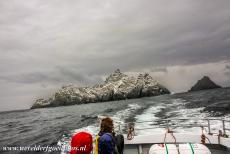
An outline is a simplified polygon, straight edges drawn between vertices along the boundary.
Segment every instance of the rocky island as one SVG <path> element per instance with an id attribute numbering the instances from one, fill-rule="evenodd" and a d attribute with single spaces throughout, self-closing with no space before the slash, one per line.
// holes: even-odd
<path id="1" fill-rule="evenodd" d="M 220 88 L 222 87 L 218 85 L 211 80 L 208 76 L 204 76 L 202 79 L 198 80 L 198 82 L 188 91 L 196 91 L 210 89 Z"/>
<path id="2" fill-rule="evenodd" d="M 78 87 L 73 85 L 65 86 L 59 90 L 50 98 L 46 100 L 44 99 L 40 99 L 36 100 L 31 109 L 37 108 L 50 107 L 70 105 L 79 104 L 90 103 L 110 101 L 121 100 L 135 98 L 154 96 L 166 94 L 170 94 L 170 91 L 160 84 L 155 80 L 147 73 L 143 74 L 139 74 L 137 78 L 121 73 L 119 69 L 107 77 L 104 83 L 92 86 L 93 87 Z"/>

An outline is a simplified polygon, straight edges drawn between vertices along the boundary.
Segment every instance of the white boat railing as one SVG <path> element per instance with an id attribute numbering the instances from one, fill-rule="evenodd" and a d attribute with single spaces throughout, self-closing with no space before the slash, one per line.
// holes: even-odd
<path id="1" fill-rule="evenodd" d="M 137 121 L 121 123 L 118 123 L 118 130 L 121 131 L 121 126 L 126 124 L 128 129 L 128 125 L 133 124 L 133 127 L 135 127 L 134 125 L 138 123 L 150 123 L 148 122 L 154 123 L 151 125 L 154 125 L 154 128 L 153 127 L 145 128 L 139 128 L 134 130 L 138 130 L 152 129 L 156 128 L 165 128 L 169 129 L 172 124 L 171 125 L 170 122 L 175 121 L 194 120 L 194 123 L 196 123 L 196 124 L 187 124 L 187 126 L 192 127 L 200 127 L 207 128 L 207 133 L 211 135 L 216 133 L 213 133 L 212 131 L 212 127 L 213 129 L 211 122 L 214 121 L 218 121 L 222 123 L 221 126 L 221 128 L 217 134 L 222 136 L 224 137 L 228 137 L 227 132 L 228 131 L 230 131 L 230 128 L 226 127 L 226 123 L 229 123 L 230 125 L 230 120 L 225 119 L 211 118 L 199 118 L 201 119 L 195 118 L 170 118 L 166 119 L 162 119 L 147 121 Z M 198 124 L 197 125 L 197 121 L 203 121 L 207 123 L 205 124 Z M 160 124 L 158 122 L 164 122 Z M 186 126 L 186 124 L 183 124 L 183 126 Z M 175 126 L 174 123 L 173 126 Z"/>

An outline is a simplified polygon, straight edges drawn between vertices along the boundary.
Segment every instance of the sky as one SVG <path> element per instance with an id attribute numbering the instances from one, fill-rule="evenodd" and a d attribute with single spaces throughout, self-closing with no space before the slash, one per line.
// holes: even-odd
<path id="1" fill-rule="evenodd" d="M 26 109 L 30 107 L 36 99 L 50 96 L 63 85 L 72 84 L 79 86 L 83 86 L 101 83 L 106 76 L 118 68 L 123 72 L 130 74 L 135 74 L 148 72 L 171 91 L 176 93 L 186 91 L 199 79 L 204 75 L 208 75 L 213 81 L 222 86 L 226 87 L 230 86 L 230 0 L 201 0 L 197 1 L 191 0 L 73 0 L 51 0 L 47 1 L 41 0 L 0 0 L 0 83 L 1 87 L 0 92 L 0 111 Z"/>

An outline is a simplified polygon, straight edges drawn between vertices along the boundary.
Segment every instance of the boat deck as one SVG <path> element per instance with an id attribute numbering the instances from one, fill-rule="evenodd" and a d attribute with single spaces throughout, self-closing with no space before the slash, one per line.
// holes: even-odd
<path id="1" fill-rule="evenodd" d="M 165 141 L 164 138 L 165 134 L 163 133 L 161 134 L 156 134 L 148 135 L 136 136 L 131 140 L 127 140 L 125 137 L 125 147 L 124 154 L 148 154 L 149 152 L 150 147 L 155 144 L 160 144 L 164 143 L 168 144 L 176 144 L 195 143 L 200 143 L 201 139 L 201 135 L 200 134 L 180 133 L 174 133 L 175 139 L 176 137 L 177 142 L 175 143 L 174 140 L 170 134 L 168 134 L 167 133 Z M 213 135 L 205 134 L 208 139 L 209 140 L 205 140 L 206 142 L 205 146 L 210 150 L 212 154 L 230 154 L 230 138 L 227 138 L 221 137 L 219 141 L 218 140 L 218 136 Z"/>
<path id="2" fill-rule="evenodd" d="M 139 121 L 134 123 L 132 122 L 128 122 L 127 124 L 127 128 L 131 133 L 133 137 L 130 141 L 126 137 L 125 140 L 125 145 L 124 154 L 149 154 L 150 147 L 155 144 L 163 144 L 161 143 L 170 144 L 174 144 L 179 145 L 177 144 L 196 143 L 205 143 L 205 146 L 209 149 L 212 154 L 230 154 L 230 138 L 228 138 L 230 129 L 226 127 L 227 122 L 229 125 L 230 121 L 229 120 L 221 119 L 214 119 L 210 118 L 204 119 L 192 119 L 195 121 L 200 120 L 204 122 L 202 123 L 196 123 L 191 126 L 196 127 L 200 127 L 202 132 L 198 132 L 176 133 L 170 130 L 170 121 L 176 121 L 180 122 L 182 120 L 189 120 L 186 118 L 181 118 L 179 119 L 161 119 L 161 121 L 164 121 L 166 125 L 164 126 L 159 126 L 160 129 L 162 127 L 169 130 L 164 133 L 152 133 L 149 135 L 139 135 L 135 136 L 134 130 L 135 124 L 136 123 L 144 123 L 148 122 L 153 123 L 152 121 Z M 212 132 L 213 130 L 212 131 L 211 121 L 216 123 L 218 121 L 222 123 L 222 128 L 219 129 L 219 132 Z M 151 128 L 142 128 L 142 130 L 144 130 L 148 131 L 150 129 L 154 129 L 150 127 Z M 206 137 L 203 141 L 202 136 Z M 205 131 L 206 129 L 204 128 L 207 128 L 207 132 Z M 124 134 L 125 137 L 128 134 Z"/>
<path id="3" fill-rule="evenodd" d="M 148 154 L 150 147 L 154 144 L 142 144 L 138 145 L 125 145 L 124 154 Z M 212 154 L 230 154 L 230 149 L 226 148 L 226 147 L 221 145 L 215 144 L 209 145 L 211 144 L 206 144 L 207 148 L 208 147 Z"/>

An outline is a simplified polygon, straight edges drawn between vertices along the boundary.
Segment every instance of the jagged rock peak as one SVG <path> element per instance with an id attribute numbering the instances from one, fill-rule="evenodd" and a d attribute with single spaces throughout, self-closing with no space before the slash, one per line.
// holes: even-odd
<path id="1" fill-rule="evenodd" d="M 151 77 L 149 73 L 145 73 L 144 76 L 145 79 L 148 79 L 153 80 L 153 79 L 152 75 Z"/>
<path id="2" fill-rule="evenodd" d="M 141 79 L 146 78 L 144 79 L 151 78 L 153 77 L 148 74 L 150 73 L 143 73 L 145 74 L 140 73 L 137 78 L 137 79 Z"/>
<path id="3" fill-rule="evenodd" d="M 144 76 L 145 78 L 150 76 L 149 73 L 145 73 Z"/>
<path id="4" fill-rule="evenodd" d="M 128 77 L 126 76 L 128 75 L 121 73 L 120 69 L 118 69 L 114 71 L 115 72 L 111 74 L 106 78 L 105 83 L 111 82 L 115 82 L 119 80 L 124 77 Z"/>
<path id="5" fill-rule="evenodd" d="M 218 85 L 211 80 L 208 76 L 204 76 L 202 79 L 198 80 L 198 82 L 188 91 L 195 91 L 209 89 L 221 88 L 222 87 Z"/>
<path id="6" fill-rule="evenodd" d="M 145 73 L 143 74 L 139 74 L 137 78 L 138 83 L 140 81 L 149 81 L 147 82 L 155 83 L 156 85 L 157 81 L 155 80 L 154 79 L 149 73 Z"/>
<path id="7" fill-rule="evenodd" d="M 120 69 L 117 69 L 113 72 L 116 74 L 117 72 L 117 74 L 121 74 L 121 73 Z"/>
<path id="8" fill-rule="evenodd" d="M 90 87 L 82 87 L 71 85 L 65 86 L 58 90 L 51 98 L 46 100 L 44 99 L 40 99 L 35 102 L 31 108 L 51 107 L 77 104 L 81 104 L 99 102 L 111 101 L 118 100 L 122 100 L 150 96 L 154 96 L 166 94 L 170 94 L 170 91 L 163 86 L 159 84 L 147 73 L 138 75 L 138 78 L 121 73 L 119 69 L 117 69 L 110 75 L 106 79 L 105 83 L 95 85 Z"/>

